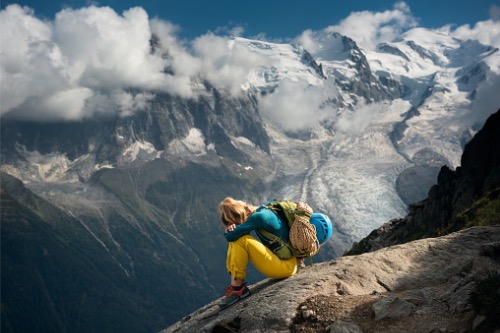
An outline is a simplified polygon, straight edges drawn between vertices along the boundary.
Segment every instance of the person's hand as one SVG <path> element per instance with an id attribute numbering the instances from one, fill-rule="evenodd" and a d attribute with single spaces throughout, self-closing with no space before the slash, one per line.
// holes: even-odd
<path id="1" fill-rule="evenodd" d="M 225 234 L 226 233 L 233 231 L 236 227 L 236 225 L 232 224 L 228 226 L 227 226 L 225 230 Z"/>

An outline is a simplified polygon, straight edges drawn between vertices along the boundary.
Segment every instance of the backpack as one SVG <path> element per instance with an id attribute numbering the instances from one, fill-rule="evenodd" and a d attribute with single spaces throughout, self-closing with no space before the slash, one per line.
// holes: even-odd
<path id="1" fill-rule="evenodd" d="M 320 245 L 316 235 L 315 226 L 309 223 L 309 219 L 312 214 L 312 210 L 307 204 L 300 202 L 283 201 L 275 199 L 261 206 L 270 209 L 274 211 L 279 216 L 282 221 L 286 221 L 289 227 L 289 237 L 290 241 L 286 241 L 264 229 L 257 229 L 256 233 L 260 240 L 281 259 L 288 259 L 293 256 L 298 257 L 308 257 L 312 264 L 312 258 L 319 250 Z"/>

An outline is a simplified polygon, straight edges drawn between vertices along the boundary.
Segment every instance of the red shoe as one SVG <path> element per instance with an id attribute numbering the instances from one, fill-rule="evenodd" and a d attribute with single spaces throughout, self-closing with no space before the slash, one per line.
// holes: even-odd
<path id="1" fill-rule="evenodd" d="M 219 306 L 223 309 L 227 308 L 242 299 L 250 295 L 250 291 L 245 284 L 243 284 L 241 289 L 239 290 L 234 290 L 232 286 L 227 287 L 226 290 L 224 299 L 219 303 Z"/>

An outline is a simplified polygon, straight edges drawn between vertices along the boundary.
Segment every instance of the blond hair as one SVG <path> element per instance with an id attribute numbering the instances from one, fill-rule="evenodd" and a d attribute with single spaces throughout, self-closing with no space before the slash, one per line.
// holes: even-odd
<path id="1" fill-rule="evenodd" d="M 249 204 L 244 201 L 240 200 L 236 200 L 230 197 L 226 197 L 219 205 L 219 211 L 221 218 L 222 223 L 226 226 L 232 225 L 233 224 L 238 225 L 243 223 L 258 207 Z"/>

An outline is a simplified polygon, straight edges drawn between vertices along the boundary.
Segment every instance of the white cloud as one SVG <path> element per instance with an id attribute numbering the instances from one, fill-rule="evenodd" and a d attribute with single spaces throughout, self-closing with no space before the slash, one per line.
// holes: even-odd
<path id="1" fill-rule="evenodd" d="M 79 116 L 84 109 L 86 99 L 92 96 L 92 91 L 87 88 L 75 88 L 56 92 L 47 98 L 43 99 L 41 104 L 41 108 L 45 113 L 53 115 L 55 117 L 59 117 L 64 120 L 77 120 L 81 117 Z"/>
<path id="2" fill-rule="evenodd" d="M 148 107 L 148 103 L 157 92 L 165 92 L 187 98 L 195 96 L 193 81 L 200 77 L 209 81 L 216 87 L 237 96 L 251 69 L 260 64 L 264 60 L 243 46 L 237 45 L 229 38 L 208 34 L 200 37 L 187 46 L 176 37 L 177 27 L 159 19 L 150 19 L 142 8 L 134 7 L 118 15 L 112 8 L 91 6 L 79 9 L 66 9 L 57 13 L 53 21 L 38 20 L 30 8 L 11 5 L 0 12 L 2 55 L 0 59 L 0 72 L 3 83 L 0 110 L 0 116 L 9 112 L 10 116 L 43 120 L 78 120 L 101 113 L 114 113 L 125 116 Z M 242 32 L 241 27 L 234 27 L 232 33 L 238 34 Z"/>
<path id="3" fill-rule="evenodd" d="M 373 50 L 380 42 L 389 42 L 406 30 L 416 26 L 417 22 L 408 5 L 404 2 L 399 2 L 394 5 L 393 10 L 388 10 L 381 12 L 376 12 L 364 11 L 351 13 L 347 18 L 343 20 L 337 25 L 327 27 L 324 32 L 337 32 L 356 41 L 357 45 L 364 50 Z"/>
<path id="4" fill-rule="evenodd" d="M 446 25 L 438 30 L 451 36 L 464 40 L 472 39 L 477 40 L 486 45 L 496 46 L 500 48 L 500 6 L 491 5 L 490 10 L 490 19 L 488 20 L 478 22 L 472 27 L 468 24 L 460 26 Z"/>
<path id="5" fill-rule="evenodd" d="M 249 50 L 246 46 L 236 43 L 231 38 L 217 36 L 210 33 L 195 39 L 192 46 L 195 53 L 202 62 L 201 69 L 203 76 L 205 77 L 218 88 L 223 89 L 235 96 L 241 93 L 241 86 L 246 82 L 247 77 L 251 70 L 265 62 L 263 58 L 257 54 Z"/>
<path id="6" fill-rule="evenodd" d="M 245 30 L 245 28 L 240 25 L 233 23 L 235 22 L 230 22 L 229 24 L 225 26 L 219 27 L 213 32 L 218 35 L 226 35 L 234 37 L 242 36 Z"/>
<path id="7" fill-rule="evenodd" d="M 128 92 L 118 91 L 113 96 L 115 104 L 119 106 L 120 114 L 122 116 L 128 116 L 138 111 L 145 110 L 148 106 L 150 100 L 155 96 L 150 93 L 142 93 L 132 94 Z"/>
<path id="8" fill-rule="evenodd" d="M 104 90 L 120 88 L 136 88 L 148 90 L 166 91 L 186 97 L 191 95 L 190 89 L 185 86 L 186 80 L 185 73 L 181 72 L 178 83 L 174 75 L 165 73 L 164 69 L 170 65 L 176 66 L 162 56 L 162 51 L 151 53 L 150 39 L 156 27 L 160 42 L 166 42 L 164 49 L 174 45 L 172 37 L 167 34 L 176 30 L 167 31 L 159 22 L 150 23 L 146 12 L 138 7 L 125 11 L 121 17 L 110 8 L 87 7 L 79 10 L 64 10 L 58 13 L 54 25 L 54 33 L 56 42 L 68 58 L 71 66 L 84 69 L 79 76 L 80 84 L 99 90 Z M 174 54 L 178 55 L 181 49 L 179 45 L 175 45 Z"/>
<path id="9" fill-rule="evenodd" d="M 489 20 L 478 22 L 471 28 L 469 25 L 465 25 L 454 28 L 451 26 L 446 26 L 440 29 L 442 31 L 454 37 L 464 40 L 473 39 L 477 40 L 486 45 L 491 45 L 496 47 L 500 47 L 500 21 Z"/>
<path id="10" fill-rule="evenodd" d="M 476 95 L 474 100 L 472 104 L 472 111 L 468 117 L 472 117 L 471 121 L 477 124 L 483 124 L 487 117 L 494 113 L 500 109 L 500 96 L 498 93 L 498 89 L 500 86 L 500 74 L 491 72 L 488 75 L 486 80 L 478 87 Z"/>
<path id="11" fill-rule="evenodd" d="M 316 32 L 310 29 L 308 29 L 304 31 L 300 35 L 295 38 L 295 42 L 303 47 L 309 52 L 313 54 L 317 52 L 319 47 L 316 42 L 314 36 Z"/>
<path id="12" fill-rule="evenodd" d="M 327 97 L 320 87 L 309 86 L 304 82 L 296 82 L 289 80 L 282 80 L 275 92 L 263 98 L 260 103 L 260 110 L 262 114 L 270 119 L 282 128 L 289 131 L 296 131 L 311 128 L 315 126 L 322 120 L 333 114 L 333 110 L 327 107 L 321 107 Z"/>
<path id="13" fill-rule="evenodd" d="M 378 118 L 383 111 L 385 106 L 381 103 L 377 103 L 367 104 L 360 102 L 355 107 L 354 111 L 344 110 L 341 114 L 337 116 L 335 127 L 337 130 L 345 134 L 356 136 L 362 134 L 371 123 Z"/>
<path id="14" fill-rule="evenodd" d="M 156 51 L 155 55 L 164 59 L 167 71 L 172 71 L 173 75 L 167 75 L 165 85 L 167 86 L 167 90 L 175 94 L 185 97 L 189 97 L 193 96 L 191 78 L 195 76 L 199 73 L 201 66 L 201 61 L 188 52 L 186 48 L 176 37 L 177 27 L 167 22 L 158 19 L 154 19 L 150 21 L 152 31 L 158 38 L 159 47 Z"/>
<path id="15" fill-rule="evenodd" d="M 85 88 L 70 88 L 63 90 L 56 90 L 47 95 L 42 96 L 30 96 L 23 102 L 22 106 L 16 112 L 16 117 L 20 119 L 42 121 L 67 120 L 73 121 L 76 120 L 81 120 L 82 115 L 85 111 L 86 101 L 93 96 L 92 90 Z"/>
<path id="16" fill-rule="evenodd" d="M 47 22 L 37 19 L 29 8 L 11 5 L 0 12 L 2 55 L 0 59 L 0 73 L 3 81 L 0 111 L 1 116 L 8 113 L 15 117 L 43 120 L 79 120 L 97 113 L 116 113 L 127 115 L 147 107 L 151 94 L 162 91 L 186 97 L 192 97 L 191 78 L 200 67 L 196 65 L 196 60 L 174 39 L 175 28 L 156 20 L 150 21 L 145 11 L 138 7 L 126 11 L 120 16 L 110 8 L 92 6 L 76 10 L 66 9 L 56 14 L 54 22 Z M 155 52 L 151 51 L 151 37 L 153 33 L 157 35 L 159 44 Z M 143 91 L 147 93 L 132 93 L 128 91 Z"/>
<path id="17" fill-rule="evenodd" d="M 61 64 L 57 56 L 58 50 L 51 42 L 52 30 L 50 25 L 31 16 L 32 12 L 27 8 L 13 5 L 0 12 L 0 33 L 2 52 L 0 59 L 0 71 L 2 83 L 1 96 L 1 114 L 22 104 L 28 97 L 44 95 L 52 91 L 56 91 L 64 85 L 64 78 L 60 76 L 56 69 Z"/>
<path id="18" fill-rule="evenodd" d="M 325 102 L 329 95 L 331 98 L 331 91 L 325 91 L 321 86 L 309 86 L 303 82 L 296 82 L 289 80 L 283 80 L 277 89 L 273 94 L 268 95 L 261 100 L 260 107 L 261 113 L 283 129 L 292 132 L 313 128 L 318 125 L 321 121 L 325 120 L 332 123 L 337 132 L 351 136 L 357 136 L 361 134 L 371 125 L 373 121 L 377 120 L 387 107 L 382 103 L 375 103 L 365 104 L 363 101 L 358 103 L 353 111 L 346 109 L 339 113 L 337 109 L 327 106 Z"/>
<path id="19" fill-rule="evenodd" d="M 136 7 L 119 14 L 110 8 L 92 6 L 75 10 L 67 9 L 58 12 L 53 21 L 44 21 L 35 17 L 31 9 L 17 5 L 11 5 L 0 11 L 0 32 L 2 52 L 0 59 L 0 76 L 2 81 L 0 115 L 10 114 L 21 118 L 43 120 L 76 120 L 102 113 L 112 113 L 124 116 L 146 109 L 156 93 L 165 92 L 187 98 L 194 97 L 196 93 L 193 82 L 199 78 L 206 79 L 216 87 L 236 96 L 240 94 L 250 72 L 257 67 L 270 65 L 266 59 L 228 37 L 222 37 L 210 33 L 195 39 L 188 45 L 176 38 L 177 27 L 159 19 L 150 19 L 142 8 Z M 301 83 L 283 81 L 275 92 L 262 99 L 263 113 L 282 122 L 285 129 L 292 130 L 313 126 L 326 117 L 329 111 L 320 107 L 326 98 L 322 88 L 313 88 Z M 326 27 L 321 33 L 337 32 L 352 38 L 361 48 L 372 49 L 380 42 L 391 41 L 403 31 L 416 25 L 416 21 L 406 3 L 398 2 L 392 10 L 381 12 L 355 12 L 335 26 Z M 444 27 L 454 36 L 464 39 L 473 38 L 494 46 L 500 46 L 499 7 L 492 5 L 491 20 L 477 23 L 474 27 L 464 26 L 455 29 Z M 317 32 L 307 30 L 297 39 L 307 50 L 315 52 Z M 237 35 L 242 33 L 242 28 L 235 26 L 230 32 Z M 155 36 L 153 48 L 150 36 Z"/>

